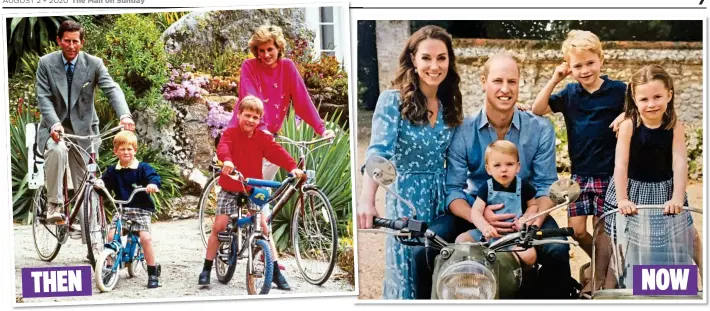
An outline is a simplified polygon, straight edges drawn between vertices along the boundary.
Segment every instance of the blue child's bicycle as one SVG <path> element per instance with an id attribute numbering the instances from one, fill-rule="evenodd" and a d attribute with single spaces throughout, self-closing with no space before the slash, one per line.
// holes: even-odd
<path id="1" fill-rule="evenodd" d="M 137 230 L 133 230 L 133 223 L 129 220 L 124 224 L 121 219 L 121 215 L 123 211 L 123 206 L 132 201 L 135 194 L 146 191 L 146 188 L 136 188 L 126 201 L 115 200 L 109 195 L 106 196 L 116 205 L 114 221 L 115 229 L 113 240 L 105 245 L 103 251 L 96 261 L 94 277 L 96 285 L 101 292 L 111 291 L 117 283 L 119 278 L 119 272 L 126 268 L 130 277 L 135 277 L 147 272 L 147 265 Z M 125 246 L 121 236 L 126 233 Z M 101 188 L 105 193 L 105 188 Z"/>
<path id="2" fill-rule="evenodd" d="M 245 187 L 250 186 L 249 199 L 253 204 L 242 204 L 235 214 L 230 215 L 230 221 L 225 231 L 217 233 L 220 244 L 214 263 L 217 276 L 220 283 L 227 284 L 231 279 L 235 271 L 237 260 L 247 258 L 246 275 L 247 290 L 249 295 L 259 294 L 264 295 L 269 293 L 273 277 L 273 256 L 269 244 L 268 237 L 264 235 L 261 226 L 262 208 L 269 200 L 270 196 L 269 191 L 258 187 L 278 188 L 283 184 L 275 181 L 246 178 L 236 171 L 229 176 L 241 182 Z M 294 177 L 289 177 L 286 182 L 296 179 Z"/>

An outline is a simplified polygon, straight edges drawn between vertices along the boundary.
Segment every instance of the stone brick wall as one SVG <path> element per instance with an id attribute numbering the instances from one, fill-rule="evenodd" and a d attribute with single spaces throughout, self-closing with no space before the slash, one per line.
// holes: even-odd
<path id="1" fill-rule="evenodd" d="M 703 83 L 702 42 L 641 42 L 619 41 L 603 43 L 605 61 L 601 72 L 611 78 L 627 82 L 636 70 L 647 64 L 657 64 L 664 67 L 673 77 L 676 91 L 676 109 L 682 121 L 689 124 L 698 124 L 702 122 Z M 484 94 L 478 78 L 486 59 L 490 56 L 503 51 L 510 53 L 520 61 L 522 78 L 520 84 L 519 103 L 532 104 L 535 97 L 548 81 L 556 66 L 562 62 L 561 43 L 525 40 L 463 39 L 455 39 L 454 43 L 457 60 L 457 68 L 462 79 L 461 88 L 466 116 L 478 112 L 484 101 Z M 377 21 L 377 36 L 378 58 L 381 90 L 388 89 L 397 67 L 397 58 L 409 35 L 409 27 L 407 22 L 399 21 Z M 556 86 L 555 92 L 559 91 L 566 83 L 575 82 L 570 76 Z"/>
<path id="2" fill-rule="evenodd" d="M 396 73 L 399 55 L 402 51 L 410 34 L 410 30 L 409 21 L 380 21 L 376 21 L 377 45 L 378 68 L 380 91 L 389 89 Z"/>

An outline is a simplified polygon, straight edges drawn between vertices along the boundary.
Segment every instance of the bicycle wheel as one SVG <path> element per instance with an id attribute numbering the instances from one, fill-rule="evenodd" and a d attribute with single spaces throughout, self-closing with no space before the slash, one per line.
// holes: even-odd
<path id="1" fill-rule="evenodd" d="M 221 188 L 218 184 L 218 177 L 211 177 L 206 184 L 204 189 L 201 194 L 199 201 L 199 216 L 200 230 L 204 247 L 206 248 L 209 236 L 211 232 L 217 206 L 217 198 Z"/>
<path id="2" fill-rule="evenodd" d="M 87 249 L 88 255 L 87 255 L 92 267 L 96 265 L 96 256 L 102 253 L 104 246 L 107 241 L 108 231 L 108 226 L 105 220 L 105 215 L 103 211 L 98 193 L 92 188 L 92 187 L 89 186 L 85 187 L 83 199 L 81 203 L 82 213 L 82 232 L 86 240 Z"/>
<path id="3" fill-rule="evenodd" d="M 130 277 L 142 277 L 147 274 L 147 265 L 141 244 L 136 244 L 135 247 L 134 252 L 131 256 L 131 260 L 127 266 L 127 271 Z"/>
<path id="4" fill-rule="evenodd" d="M 236 260 L 231 264 L 229 264 L 229 259 L 236 250 L 236 247 L 234 247 L 234 242 L 221 242 L 218 249 L 217 255 L 214 260 L 214 264 L 216 273 L 219 281 L 224 284 L 228 284 L 232 278 L 236 269 Z"/>
<path id="5" fill-rule="evenodd" d="M 41 260 L 46 261 L 51 261 L 57 256 L 61 246 L 61 237 L 62 231 L 61 227 L 53 223 L 45 223 L 45 214 L 47 205 L 46 192 L 46 188 L 43 186 L 37 189 L 36 188 L 32 201 L 32 207 L 33 238 L 36 251 Z"/>
<path id="6" fill-rule="evenodd" d="M 265 240 L 260 239 L 255 241 L 252 246 L 252 254 L 251 261 L 253 266 L 252 273 L 249 273 L 249 269 L 248 264 L 246 270 L 246 276 L 247 290 L 249 295 L 253 295 L 257 294 L 264 295 L 268 294 L 271 288 L 271 284 L 273 280 L 273 268 L 274 270 L 273 256 L 270 249 L 269 243 Z"/>
<path id="7" fill-rule="evenodd" d="M 94 267 L 94 279 L 98 289 L 102 292 L 110 291 L 114 288 L 118 281 L 119 277 L 120 265 L 114 269 L 115 264 L 119 259 L 116 252 L 112 249 L 105 249 L 98 257 L 97 263 Z"/>
<path id="8" fill-rule="evenodd" d="M 291 221 L 291 231 L 292 241 L 298 267 L 306 280 L 313 285 L 321 285 L 327 281 L 332 273 L 337 259 L 337 225 L 332 208 L 328 199 L 321 190 L 312 185 L 303 186 L 303 191 L 298 197 Z"/>

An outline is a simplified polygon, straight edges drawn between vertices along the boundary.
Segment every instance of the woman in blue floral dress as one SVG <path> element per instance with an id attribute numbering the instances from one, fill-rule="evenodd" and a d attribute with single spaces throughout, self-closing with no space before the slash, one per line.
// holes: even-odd
<path id="1" fill-rule="evenodd" d="M 371 142 L 365 157 L 377 155 L 387 158 L 394 163 L 398 174 L 396 182 L 391 186 L 401 197 L 411 202 L 417 209 L 417 219 L 429 222 L 444 212 L 444 167 L 445 155 L 455 128 L 462 123 L 463 117 L 461 93 L 459 89 L 460 78 L 456 70 L 451 36 L 442 28 L 435 26 L 425 26 L 411 36 L 399 58 L 399 67 L 391 90 L 387 90 L 380 95 L 373 118 Z M 411 247 L 399 244 L 393 236 L 388 236 L 386 244 L 386 261 L 383 299 L 416 299 L 415 284 L 417 280 L 412 264 Z M 379 216 L 375 208 L 375 196 L 378 186 L 367 174 L 363 174 L 363 188 L 358 205 L 358 228 L 371 228 L 373 216 Z M 386 218 L 413 217 L 411 209 L 388 193 L 386 199 Z"/>

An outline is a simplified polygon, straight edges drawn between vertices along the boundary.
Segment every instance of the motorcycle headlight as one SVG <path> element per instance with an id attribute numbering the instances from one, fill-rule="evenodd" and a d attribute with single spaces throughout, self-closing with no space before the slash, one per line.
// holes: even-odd
<path id="1" fill-rule="evenodd" d="M 439 299 L 476 299 L 489 300 L 495 298 L 497 290 L 497 281 L 491 269 L 478 262 L 469 260 L 454 263 L 443 269 L 439 276 L 436 286 Z"/>

